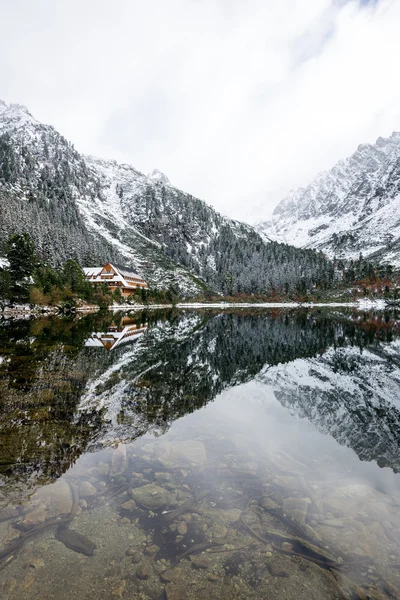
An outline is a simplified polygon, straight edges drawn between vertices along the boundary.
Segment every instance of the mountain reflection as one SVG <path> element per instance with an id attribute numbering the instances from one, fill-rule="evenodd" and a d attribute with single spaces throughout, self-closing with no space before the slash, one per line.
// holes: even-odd
<path id="1" fill-rule="evenodd" d="M 83 453 L 120 441 L 129 442 L 149 431 L 160 434 L 175 420 L 206 405 L 225 389 L 256 379 L 261 384 L 271 386 L 276 397 L 290 412 L 313 422 L 319 430 L 332 436 L 341 444 L 352 447 L 361 459 L 400 470 L 400 455 L 398 447 L 400 380 L 399 324 L 393 315 L 346 314 L 323 311 L 248 311 L 237 312 L 151 312 L 127 316 L 107 314 L 88 315 L 77 320 L 66 320 L 53 317 L 28 321 L 7 321 L 0 324 L 0 476 L 4 483 L 18 481 L 36 485 L 58 477 Z"/>

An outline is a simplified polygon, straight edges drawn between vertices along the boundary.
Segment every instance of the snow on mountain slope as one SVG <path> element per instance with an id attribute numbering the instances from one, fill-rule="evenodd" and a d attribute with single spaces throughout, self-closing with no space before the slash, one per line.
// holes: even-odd
<path id="1" fill-rule="evenodd" d="M 161 285 L 178 287 L 184 295 L 195 295 L 205 286 L 182 265 L 177 265 L 167 256 L 158 242 L 148 238 L 126 219 L 129 209 L 123 210 L 119 193 L 123 186 L 133 194 L 141 194 L 146 187 L 164 185 L 166 178 L 157 172 L 149 179 L 129 165 L 119 165 L 114 161 L 80 155 L 69 142 L 52 127 L 41 123 L 34 118 L 25 107 L 0 101 L 0 190 L 8 193 L 0 199 L 4 217 L 2 237 L 6 239 L 14 222 L 15 203 L 21 216 L 21 226 L 32 234 L 41 252 L 45 252 L 45 245 L 52 244 L 50 255 L 44 255 L 52 262 L 62 260 L 74 253 L 82 261 L 90 262 L 114 258 L 132 265 L 144 275 L 153 286 Z M 24 210 L 33 197 L 43 207 L 35 224 Z M 87 247 L 89 238 L 96 240 Z M 53 230 L 61 228 L 60 236 Z"/>
<path id="2" fill-rule="evenodd" d="M 375 144 L 361 144 L 352 156 L 337 163 L 330 171 L 319 174 L 314 181 L 304 188 L 290 192 L 288 196 L 279 203 L 275 210 L 271 221 L 259 223 L 256 228 L 261 235 L 301 247 L 307 247 L 322 250 L 332 257 L 358 258 L 360 251 L 364 255 L 386 260 L 400 267 L 400 133 L 394 132 L 389 138 L 378 138 Z"/>
<path id="3" fill-rule="evenodd" d="M 171 185 L 165 175 L 156 170 L 146 176 L 131 166 L 114 161 L 81 154 L 51 126 L 40 124 L 24 107 L 0 103 L 0 206 L 4 216 L 0 224 L 0 245 L 18 228 L 31 234 L 43 258 L 53 264 L 59 264 L 73 255 L 88 266 L 110 259 L 130 265 L 142 274 L 152 286 L 177 288 L 186 296 L 197 295 L 208 289 L 226 294 L 247 293 L 268 293 L 272 290 L 288 292 L 330 282 L 332 278 L 332 267 L 324 257 L 316 253 L 265 241 L 252 226 L 224 217 L 203 201 Z M 20 219 L 15 220 L 16 211 Z"/>

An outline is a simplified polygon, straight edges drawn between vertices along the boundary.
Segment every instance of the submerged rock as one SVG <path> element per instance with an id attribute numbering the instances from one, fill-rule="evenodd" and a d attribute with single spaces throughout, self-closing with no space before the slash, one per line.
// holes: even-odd
<path id="1" fill-rule="evenodd" d="M 176 504 L 176 500 L 175 496 L 163 488 L 154 484 L 148 484 L 141 487 L 130 490 L 131 495 L 136 502 L 145 508 L 151 510 L 155 510 Z"/>
<path id="2" fill-rule="evenodd" d="M 146 565 L 141 565 L 137 568 L 136 572 L 136 576 L 140 579 L 143 580 L 147 580 L 151 576 L 151 572 L 148 566 Z"/>
<path id="3" fill-rule="evenodd" d="M 182 569 L 178 567 L 175 567 L 163 572 L 160 576 L 162 581 L 165 583 L 171 583 L 169 582 L 175 583 L 179 581 L 182 577 Z"/>
<path id="4" fill-rule="evenodd" d="M 145 552 L 148 556 L 155 556 L 159 550 L 159 548 L 157 545 L 153 544 L 151 545 L 146 547 Z"/>
<path id="5" fill-rule="evenodd" d="M 84 498 L 91 497 L 97 494 L 97 490 L 96 489 L 91 483 L 87 481 L 83 481 L 79 486 L 79 493 L 80 497 Z"/>
<path id="6" fill-rule="evenodd" d="M 126 444 L 119 444 L 117 448 L 113 450 L 112 454 L 111 463 L 111 467 L 109 472 L 110 476 L 114 477 L 117 475 L 119 475 L 125 471 L 127 462 L 126 448 Z"/>
<path id="7" fill-rule="evenodd" d="M 265 495 L 262 499 L 261 505 L 265 510 L 270 511 L 274 511 L 278 509 L 278 504 L 275 502 L 270 498 L 266 496 Z"/>
<path id="8" fill-rule="evenodd" d="M 148 445 L 147 451 L 152 451 L 152 458 L 157 459 L 160 464 L 167 468 L 174 468 L 185 467 L 193 465 L 201 465 L 207 462 L 207 456 L 205 447 L 202 442 L 194 440 L 186 440 L 188 441 L 168 442 L 160 442 L 154 445 Z"/>
<path id="9" fill-rule="evenodd" d="M 209 568 L 211 564 L 209 558 L 203 555 L 193 555 L 189 557 L 191 558 L 190 559 L 193 567 L 197 569 L 207 569 Z"/>
<path id="10" fill-rule="evenodd" d="M 38 507 L 27 513 L 22 521 L 19 525 L 19 529 L 20 528 L 25 531 L 29 530 L 45 522 L 47 513 L 45 509 L 41 507 Z"/>
<path id="11" fill-rule="evenodd" d="M 25 514 L 23 519 L 20 524 L 22 529 L 28 530 L 39 525 L 45 521 L 56 517 L 60 517 L 69 515 L 72 509 L 73 501 L 71 489 L 67 481 L 60 479 L 59 481 L 39 489 L 34 493 L 25 509 Z"/>
<path id="12" fill-rule="evenodd" d="M 60 525 L 57 530 L 56 534 L 56 538 L 69 548 L 79 553 L 85 554 L 87 556 L 93 556 L 94 550 L 98 547 L 90 539 L 83 535 L 75 531 L 69 529 L 63 525 Z"/>
<path id="13" fill-rule="evenodd" d="M 286 498 L 283 502 L 282 506 L 284 514 L 296 523 L 301 525 L 305 525 L 305 520 L 307 515 L 308 505 L 310 504 L 310 500 L 307 498 Z"/>
<path id="14" fill-rule="evenodd" d="M 127 501 L 120 505 L 120 508 L 128 512 L 133 512 L 136 508 L 137 507 L 136 502 L 132 499 L 128 501 Z"/>
<path id="15" fill-rule="evenodd" d="M 133 564 L 138 564 L 142 559 L 142 555 L 138 552 L 136 550 L 131 556 L 131 560 Z"/>
<path id="16" fill-rule="evenodd" d="M 179 534 L 179 535 L 184 536 L 186 535 L 188 530 L 187 525 L 185 521 L 179 521 L 177 524 L 176 529 Z"/>
<path id="17" fill-rule="evenodd" d="M 174 583 L 168 583 L 165 587 L 165 592 L 166 600 L 187 600 L 188 597 L 186 592 L 184 588 L 183 587 L 179 585 L 179 586 Z"/>
<path id="18" fill-rule="evenodd" d="M 126 580 L 122 579 L 117 586 L 117 587 L 114 588 L 111 593 L 114 596 L 119 597 L 121 598 L 125 590 L 126 586 Z"/>

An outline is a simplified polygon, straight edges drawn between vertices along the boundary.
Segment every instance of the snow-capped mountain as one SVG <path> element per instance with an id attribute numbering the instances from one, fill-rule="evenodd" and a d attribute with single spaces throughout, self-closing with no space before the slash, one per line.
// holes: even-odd
<path id="1" fill-rule="evenodd" d="M 170 182 L 168 178 L 165 174 L 160 171 L 156 169 L 153 169 L 148 175 L 147 177 L 155 182 L 162 183 L 160 184 L 166 185 L 170 185 Z"/>
<path id="2" fill-rule="evenodd" d="M 329 282 L 331 275 L 330 264 L 318 254 L 275 243 L 266 243 L 253 227 L 222 216 L 204 202 L 172 186 L 164 174 L 155 169 L 147 176 L 129 165 L 82 154 L 51 126 L 39 123 L 24 106 L 0 102 L 0 207 L 2 214 L 0 225 L 0 249 L 10 234 L 16 231 L 29 231 L 42 257 L 56 265 L 72 255 L 89 267 L 108 259 L 134 266 L 154 288 L 174 286 L 187 296 L 196 295 L 208 288 L 222 293 L 255 292 L 267 293 L 272 290 L 291 290 L 300 285 L 311 286 L 320 281 Z"/>
<path id="3" fill-rule="evenodd" d="M 300 247 L 314 248 L 322 250 L 332 257 L 357 258 L 361 254 L 387 261 L 398 266 L 400 265 L 400 133 L 395 132 L 388 138 L 378 138 L 375 144 L 363 144 L 347 159 L 339 161 L 330 171 L 321 173 L 307 187 L 292 191 L 276 207 L 271 221 L 259 223 L 256 228 L 262 235 Z"/>

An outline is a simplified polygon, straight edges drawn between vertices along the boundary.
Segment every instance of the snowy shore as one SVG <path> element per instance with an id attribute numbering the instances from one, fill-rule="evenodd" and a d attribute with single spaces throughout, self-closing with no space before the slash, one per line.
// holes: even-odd
<path id="1" fill-rule="evenodd" d="M 368 300 L 362 300 L 351 302 L 334 302 L 316 303 L 311 302 L 307 303 L 295 302 L 266 302 L 260 303 L 230 302 L 198 303 L 194 302 L 188 303 L 182 302 L 175 305 L 170 304 L 154 305 L 117 305 L 109 306 L 110 310 L 142 310 L 146 309 L 179 308 L 193 309 L 208 308 L 226 309 L 239 308 L 303 308 L 326 307 L 346 307 L 364 310 L 372 309 L 379 310 L 383 310 L 387 307 L 384 299 Z"/>
<path id="2" fill-rule="evenodd" d="M 201 303 L 192 302 L 188 303 L 182 302 L 175 305 L 169 304 L 154 304 L 150 305 L 138 304 L 134 305 L 130 304 L 115 304 L 109 307 L 109 310 L 116 311 L 133 311 L 176 308 L 181 309 L 217 309 L 222 310 L 247 308 L 261 308 L 265 309 L 286 308 L 345 308 L 352 308 L 360 310 L 384 310 L 388 308 L 385 299 L 363 299 L 352 302 L 328 302 L 324 303 L 278 302 L 248 303 L 243 302 L 225 302 Z M 46 306 L 42 307 L 37 306 L 33 308 L 27 305 L 16 305 L 12 308 L 5 307 L 0 314 L 6 317 L 23 317 L 53 315 L 59 314 L 57 307 Z M 93 312 L 97 312 L 98 307 L 91 305 L 84 305 L 76 308 L 75 312 L 79 314 Z"/>

